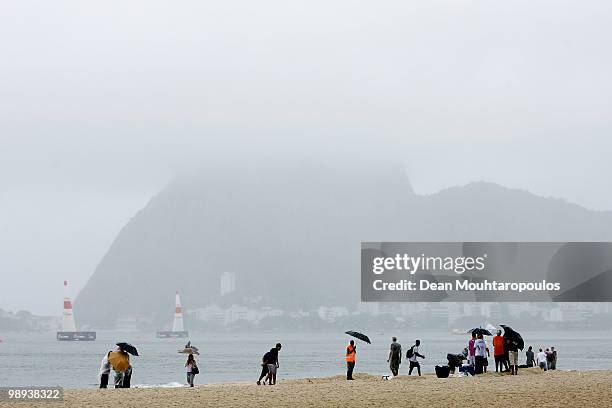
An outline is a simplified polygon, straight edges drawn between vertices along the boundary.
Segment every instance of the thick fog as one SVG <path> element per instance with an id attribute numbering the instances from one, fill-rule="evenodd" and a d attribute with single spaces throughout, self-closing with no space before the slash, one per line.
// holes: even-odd
<path id="1" fill-rule="evenodd" d="M 612 3 L 604 1 L 529 1 L 507 2 L 459 1 L 183 1 L 98 1 L 4 1 L 0 22 L 0 308 L 47 314 L 60 314 L 63 279 L 71 281 L 73 296 L 82 287 L 122 226 L 176 175 L 212 160 L 220 171 L 238 171 L 223 165 L 225 160 L 245 155 L 263 162 L 302 160 L 321 155 L 340 164 L 350 156 L 402 162 L 417 194 L 428 194 L 450 186 L 483 180 L 563 199 L 592 209 L 612 210 L 612 191 L 609 184 L 612 122 Z"/>

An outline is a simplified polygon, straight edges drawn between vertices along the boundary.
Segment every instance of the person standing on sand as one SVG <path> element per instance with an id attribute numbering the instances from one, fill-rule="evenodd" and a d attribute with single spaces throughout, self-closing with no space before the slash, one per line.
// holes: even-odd
<path id="1" fill-rule="evenodd" d="M 536 360 L 539 366 L 543 371 L 547 371 L 547 361 L 546 354 L 540 347 L 539 352 L 536 357 Z"/>
<path id="2" fill-rule="evenodd" d="M 114 387 L 117 388 L 124 388 L 124 383 L 127 371 L 131 369 L 131 368 L 130 364 L 127 369 L 123 371 L 117 371 L 118 369 L 114 367 L 112 368 L 115 370 L 114 381 Z M 117 348 L 116 352 L 121 353 L 128 362 L 129 363 L 129 354 L 124 351 Z"/>
<path id="3" fill-rule="evenodd" d="M 508 351 L 508 355 L 511 375 L 517 375 L 518 373 L 518 350 L 517 345 L 513 342 L 508 342 L 507 345 Z"/>
<path id="4" fill-rule="evenodd" d="M 557 352 L 554 347 L 551 347 L 551 356 L 552 354 L 551 364 L 549 368 L 552 370 L 556 370 L 557 356 Z"/>
<path id="5" fill-rule="evenodd" d="M 199 373 L 199 370 L 195 359 L 193 354 L 189 354 L 188 357 L 187 361 L 185 364 L 187 376 L 187 383 L 188 383 L 190 387 L 194 387 L 194 381 L 195 375 Z"/>
<path id="6" fill-rule="evenodd" d="M 488 364 L 487 357 L 489 350 L 485 341 L 482 334 L 478 334 L 475 343 L 475 374 L 479 374 L 486 373 L 486 368 Z"/>
<path id="7" fill-rule="evenodd" d="M 100 379 L 100 384 L 99 388 L 107 388 L 111 369 L 111 365 L 108 360 L 108 358 L 110 355 L 111 351 L 109 351 L 103 358 L 101 364 L 99 375 Z"/>
<path id="8" fill-rule="evenodd" d="M 477 333 L 473 332 L 471 334 L 471 338 L 468 343 L 468 361 L 469 365 L 474 366 L 475 366 L 475 348 L 476 334 Z"/>
<path id="9" fill-rule="evenodd" d="M 508 366 L 505 356 L 504 345 L 504 339 L 501 334 L 501 330 L 497 330 L 497 335 L 493 338 L 494 358 L 495 362 L 496 372 L 503 372 L 502 367 L 503 366 L 507 372 Z"/>
<path id="10" fill-rule="evenodd" d="M 421 370 L 419 362 L 417 360 L 419 357 L 424 359 L 426 357 L 419 353 L 420 340 L 416 339 L 415 343 L 407 353 L 407 357 L 410 363 L 409 367 L 409 371 L 408 375 L 411 375 L 414 368 L 417 368 L 418 374 L 421 377 Z"/>
<path id="11" fill-rule="evenodd" d="M 345 358 L 347 366 L 347 380 L 354 380 L 353 376 L 352 376 L 355 365 L 356 359 L 356 348 L 354 340 L 350 340 L 349 344 L 346 349 L 346 356 Z"/>
<path id="12" fill-rule="evenodd" d="M 526 363 L 527 367 L 534 367 L 535 365 L 535 358 L 534 353 L 532 349 L 532 346 L 529 346 L 528 349 L 525 354 L 526 354 Z"/>
<path id="13" fill-rule="evenodd" d="M 397 343 L 397 338 L 393 336 L 387 361 L 390 365 L 390 369 L 394 377 L 398 375 L 399 371 L 399 367 L 401 363 L 401 359 L 402 353 L 401 344 Z"/>

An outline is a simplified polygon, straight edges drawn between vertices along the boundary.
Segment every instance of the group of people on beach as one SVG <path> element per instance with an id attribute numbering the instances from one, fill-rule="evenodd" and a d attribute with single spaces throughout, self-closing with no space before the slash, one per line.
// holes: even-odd
<path id="1" fill-rule="evenodd" d="M 517 375 L 519 366 L 518 361 L 518 348 L 516 344 L 503 337 L 501 330 L 498 330 L 496 336 L 493 337 L 493 353 L 496 372 L 510 372 L 511 375 Z M 473 331 L 468 342 L 467 353 L 468 366 L 471 367 L 463 370 L 472 374 L 481 374 L 487 372 L 488 364 L 488 357 L 490 357 L 490 350 L 486 341 L 482 333 L 477 333 Z"/>
<path id="2" fill-rule="evenodd" d="M 543 370 L 552 369 L 556 369 L 557 353 L 554 347 L 548 348 L 544 352 L 541 347 L 538 354 L 534 356 L 533 347 L 529 346 L 526 352 L 526 363 L 520 366 L 518 357 L 519 351 L 516 344 L 503 337 L 501 330 L 498 330 L 496 336 L 493 337 L 493 352 L 496 372 L 508 372 L 512 375 L 518 375 L 518 368 L 526 368 L 533 367 L 537 365 Z M 467 352 L 468 367 L 462 370 L 474 374 L 481 374 L 487 372 L 488 362 L 488 357 L 490 357 L 490 351 L 482 333 L 477 333 L 473 332 L 464 353 Z"/>
<path id="3" fill-rule="evenodd" d="M 397 342 L 397 337 L 392 337 L 392 341 L 387 360 L 393 377 L 398 376 L 403 354 L 401 344 Z M 420 358 L 424 360 L 425 356 L 419 353 L 419 349 L 421 342 L 417 339 L 412 347 L 410 347 L 406 353 L 406 357 L 409 362 L 409 368 L 408 375 L 412 375 L 413 370 L 416 368 L 419 376 L 421 376 L 421 368 L 418 359 Z M 354 380 L 353 373 L 356 361 L 357 349 L 354 340 L 350 340 L 350 341 L 346 348 L 345 358 L 347 367 L 347 380 Z M 388 379 L 390 376 L 384 376 L 382 377 Z"/>
<path id="4" fill-rule="evenodd" d="M 129 362 L 129 354 L 118 347 L 113 351 L 109 351 L 102 359 L 99 375 L 100 383 L 98 388 L 108 388 L 108 383 L 112 369 L 114 372 L 114 388 L 131 388 L 131 379 L 133 370 L 132 366 Z M 194 379 L 196 374 L 199 374 L 199 369 L 196 361 L 194 355 L 190 353 L 185 364 L 187 383 L 190 387 L 194 387 Z M 111 358 L 112 353 L 117 353 L 116 358 Z"/>
<path id="5" fill-rule="evenodd" d="M 535 355 L 532 347 L 530 345 L 526 353 L 527 359 L 526 365 L 529 367 L 539 366 L 541 370 L 545 371 L 550 370 L 556 370 L 557 358 L 557 352 L 554 347 L 547 348 L 546 347 L 544 351 L 543 348 L 539 348 L 539 352 Z"/>
<path id="6" fill-rule="evenodd" d="M 508 372 L 512 375 L 518 374 L 518 367 L 526 368 L 538 366 L 544 371 L 556 369 L 557 359 L 557 352 L 554 347 L 539 350 L 536 356 L 533 350 L 533 346 L 529 346 L 526 352 L 526 364 L 518 365 L 518 350 L 516 345 L 503 337 L 500 329 L 493 338 L 493 351 L 496 372 Z M 458 366 L 460 371 L 467 372 L 472 375 L 486 373 L 490 351 L 482 333 L 473 332 L 462 355 L 448 355 L 450 370 L 453 373 Z M 107 388 L 111 369 L 115 370 L 114 381 L 115 388 L 130 388 L 132 372 L 132 367 L 129 363 L 129 354 L 118 347 L 115 351 L 110 351 L 103 357 L 100 370 L 100 388 Z M 263 355 L 261 363 L 261 372 L 256 385 L 275 385 L 279 366 L 279 353 L 282 347 L 281 342 L 277 344 Z M 403 355 L 401 345 L 394 335 L 389 351 L 387 361 L 389 365 L 392 377 L 398 376 Z M 425 359 L 424 355 L 419 352 L 421 342 L 418 338 L 405 354 L 409 364 L 408 376 L 412 374 L 415 368 L 419 376 L 423 375 L 418 359 Z M 357 348 L 354 340 L 350 340 L 346 348 L 345 358 L 347 369 L 346 380 L 354 380 L 353 373 L 356 364 Z M 195 375 L 199 374 L 199 369 L 193 354 L 189 354 L 185 365 L 188 385 L 193 388 Z M 127 362 L 123 367 L 113 366 L 110 358 L 112 353 L 119 353 Z M 460 363 L 467 358 L 467 364 Z"/>

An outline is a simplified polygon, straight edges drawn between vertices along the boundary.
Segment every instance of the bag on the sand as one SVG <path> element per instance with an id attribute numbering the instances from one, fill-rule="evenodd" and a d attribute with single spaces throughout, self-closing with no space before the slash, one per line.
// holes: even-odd
<path id="1" fill-rule="evenodd" d="M 450 367 L 446 365 L 447 366 L 440 366 L 436 365 L 435 367 L 435 371 L 438 378 L 448 378 L 450 373 Z"/>

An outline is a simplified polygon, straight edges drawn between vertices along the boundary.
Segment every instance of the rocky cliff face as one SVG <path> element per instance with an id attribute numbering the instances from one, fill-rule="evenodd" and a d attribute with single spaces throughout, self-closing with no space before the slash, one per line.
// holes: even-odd
<path id="1" fill-rule="evenodd" d="M 258 305 L 285 308 L 307 308 L 322 305 L 353 305 L 359 301 L 360 241 L 452 240 L 612 240 L 612 213 L 590 211 L 559 200 L 541 198 L 524 191 L 507 189 L 493 184 L 477 183 L 446 190 L 430 196 L 415 196 L 401 167 L 362 163 L 353 166 L 318 163 L 296 163 L 282 168 L 247 166 L 222 171 L 202 170 L 199 174 L 179 177 L 161 192 L 122 229 L 75 302 L 75 313 L 80 325 L 109 326 L 119 317 L 136 316 L 164 322 L 173 309 L 174 291 L 180 290 L 185 308 L 194 308 L 217 302 L 253 303 Z M 236 291 L 221 298 L 219 289 L 222 272 L 233 272 L 236 277 Z"/>

